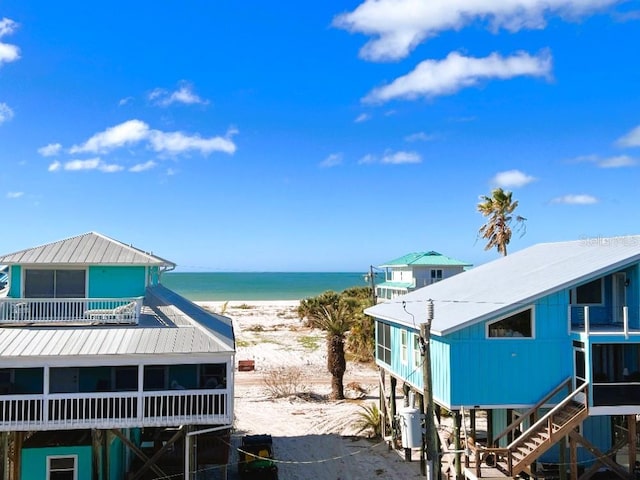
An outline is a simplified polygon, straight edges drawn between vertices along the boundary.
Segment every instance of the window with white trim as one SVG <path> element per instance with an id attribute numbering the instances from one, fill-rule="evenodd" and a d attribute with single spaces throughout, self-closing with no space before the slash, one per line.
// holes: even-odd
<path id="1" fill-rule="evenodd" d="M 431 283 L 435 283 L 441 281 L 443 277 L 443 270 L 441 269 L 432 269 L 430 273 L 431 279 Z"/>
<path id="2" fill-rule="evenodd" d="M 571 304 L 576 305 L 603 305 L 604 289 L 603 279 L 599 278 L 583 285 L 577 287 L 571 290 Z"/>
<path id="3" fill-rule="evenodd" d="M 47 456 L 47 480 L 77 480 L 77 455 L 70 455 L 66 456 Z"/>
<path id="4" fill-rule="evenodd" d="M 533 324 L 533 309 L 529 308 L 515 313 L 509 316 L 493 322 L 487 325 L 487 336 L 490 338 L 533 338 L 534 327 Z"/>
<path id="5" fill-rule="evenodd" d="M 401 333 L 401 343 L 400 347 L 401 359 L 401 363 L 404 365 L 408 364 L 408 333 L 407 331 L 403 329 L 400 333 Z"/>
<path id="6" fill-rule="evenodd" d="M 422 363 L 422 357 L 420 345 L 420 338 L 418 334 L 413 334 L 413 348 L 412 352 L 413 362 L 413 368 L 419 368 Z"/>
<path id="7" fill-rule="evenodd" d="M 376 355 L 377 359 L 391 366 L 391 332 L 390 325 L 379 321 L 377 322 Z"/>

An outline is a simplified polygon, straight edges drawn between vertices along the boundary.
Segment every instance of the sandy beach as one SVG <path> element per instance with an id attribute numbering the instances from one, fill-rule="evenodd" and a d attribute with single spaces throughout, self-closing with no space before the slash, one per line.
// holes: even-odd
<path id="1" fill-rule="evenodd" d="M 235 431 L 233 437 L 234 446 L 238 446 L 242 434 L 267 434 L 273 435 L 274 454 L 279 463 L 280 478 L 291 480 L 315 480 L 319 479 L 352 480 L 376 478 L 394 480 L 420 477 L 418 461 L 406 463 L 398 452 L 390 451 L 387 445 L 379 440 L 368 439 L 366 433 L 357 434 L 353 424 L 362 405 L 378 403 L 377 371 L 374 365 L 348 362 L 344 383 L 347 400 L 331 401 L 327 399 L 330 389 L 330 376 L 326 369 L 326 352 L 324 332 L 306 327 L 296 314 L 298 301 L 232 301 L 226 302 L 196 302 L 203 307 L 232 318 L 237 342 L 236 365 L 239 360 L 254 360 L 255 371 L 235 371 Z M 297 394 L 275 399 L 264 380 L 280 372 L 290 372 L 293 367 Z M 233 464 L 229 471 L 229 479 L 236 479 L 236 468 Z M 231 461 L 234 465 L 237 459 L 233 454 Z"/>

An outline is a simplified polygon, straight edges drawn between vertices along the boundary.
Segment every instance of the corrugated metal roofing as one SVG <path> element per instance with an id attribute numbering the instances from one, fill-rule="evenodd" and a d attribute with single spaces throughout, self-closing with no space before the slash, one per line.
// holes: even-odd
<path id="1" fill-rule="evenodd" d="M 148 289 L 139 325 L 83 326 L 66 325 L 56 326 L 10 326 L 0 327 L 0 359 L 7 360 L 41 357 L 76 358 L 81 362 L 88 357 L 101 357 L 119 355 L 160 355 L 218 353 L 234 353 L 235 345 L 232 324 L 229 318 L 206 312 L 182 297 L 175 294 L 169 299 L 175 303 L 167 303 L 168 295 L 162 296 L 168 290 L 162 286 Z M 188 305 L 192 305 L 195 309 L 189 310 Z"/>
<path id="2" fill-rule="evenodd" d="M 469 263 L 460 261 L 456 259 L 446 256 L 434 251 L 430 251 L 426 252 L 416 252 L 410 253 L 381 265 L 380 268 L 406 266 L 469 266 Z"/>
<path id="3" fill-rule="evenodd" d="M 433 300 L 435 312 L 431 331 L 438 335 L 444 335 L 509 311 L 519 305 L 527 305 L 546 295 L 581 283 L 640 261 L 640 236 L 597 238 L 565 242 L 539 244 L 398 297 L 388 302 L 379 304 L 366 310 L 371 316 L 411 326 L 426 322 L 426 306 L 429 299 Z"/>
<path id="4" fill-rule="evenodd" d="M 95 232 L 90 232 L 85 234 L 36 247 L 0 256 L 0 264 L 8 265 L 13 264 L 80 264 L 85 265 L 89 264 L 118 265 L 152 265 L 174 267 L 173 263 L 164 259 Z"/>

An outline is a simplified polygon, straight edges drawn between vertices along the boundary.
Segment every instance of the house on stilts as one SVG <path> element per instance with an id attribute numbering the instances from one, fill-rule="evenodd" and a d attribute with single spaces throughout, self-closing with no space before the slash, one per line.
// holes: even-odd
<path id="1" fill-rule="evenodd" d="M 173 262 L 93 232 L 0 256 L 0 264 L 8 266 L 8 294 L 0 300 L 0 449 L 2 478 L 13 480 L 54 479 L 107 480 L 187 477 L 191 471 L 220 467 L 225 477 L 233 412 L 234 334 L 231 319 L 206 311 L 160 284 L 163 273 L 174 268 Z"/>
<path id="2" fill-rule="evenodd" d="M 384 413 L 388 416 L 399 408 L 395 405 L 396 388 L 402 386 L 408 394 L 413 390 L 418 405 L 430 388 L 436 412 L 449 411 L 453 420 L 450 431 L 438 426 L 441 464 L 459 478 L 540 476 L 566 469 L 572 478 L 588 479 L 602 468 L 621 478 L 633 478 L 637 458 L 637 417 L 640 413 L 640 235 L 538 244 L 365 310 L 376 320 L 376 362 L 380 369 Z M 432 368 L 424 372 L 426 351 Z M 479 429 L 479 419 L 486 420 L 486 428 Z M 420 347 L 426 336 L 429 348 Z"/>

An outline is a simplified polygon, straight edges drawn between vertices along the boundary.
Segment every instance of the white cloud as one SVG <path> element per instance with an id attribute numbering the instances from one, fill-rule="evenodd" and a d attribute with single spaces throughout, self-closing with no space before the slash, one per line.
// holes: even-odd
<path id="1" fill-rule="evenodd" d="M 501 187 L 508 188 L 517 187 L 521 187 L 526 185 L 536 180 L 536 178 L 514 169 L 497 173 L 492 180 L 492 184 Z"/>
<path id="2" fill-rule="evenodd" d="M 404 137 L 405 142 L 412 142 L 423 141 L 421 142 L 431 141 L 437 138 L 437 135 L 433 134 L 428 134 L 424 132 L 418 132 L 411 134 Z"/>
<path id="3" fill-rule="evenodd" d="M 146 162 L 134 165 L 128 171 L 136 173 L 145 171 L 153 168 L 157 165 L 155 161 L 150 160 Z"/>
<path id="4" fill-rule="evenodd" d="M 0 42 L 0 66 L 4 63 L 12 62 L 20 58 L 20 49 L 14 45 Z M 5 17 L 0 20 L 0 39 L 5 36 L 13 33 L 18 25 L 16 22 Z"/>
<path id="5" fill-rule="evenodd" d="M 388 152 L 381 158 L 381 163 L 386 164 L 392 164 L 396 165 L 403 164 L 414 164 L 421 163 L 422 159 L 420 155 L 415 152 L 399 151 L 397 152 Z"/>
<path id="6" fill-rule="evenodd" d="M 63 146 L 59 143 L 52 143 L 38 149 L 37 152 L 42 156 L 46 157 L 55 156 L 59 154 Z"/>
<path id="7" fill-rule="evenodd" d="M 12 109 L 5 103 L 0 103 L 0 124 L 1 124 L 12 119 L 14 115 L 14 113 Z"/>
<path id="8" fill-rule="evenodd" d="M 62 169 L 68 171 L 78 171 L 97 170 L 106 173 L 112 173 L 122 171 L 124 167 L 116 164 L 109 164 L 104 162 L 99 158 L 94 158 L 82 160 L 78 159 L 71 160 L 63 163 L 59 161 L 55 161 L 48 166 L 48 171 L 53 172 L 59 171 Z"/>
<path id="9" fill-rule="evenodd" d="M 62 168 L 62 164 L 61 162 L 56 160 L 49 165 L 48 170 L 50 172 L 54 172 L 58 171 Z"/>
<path id="10" fill-rule="evenodd" d="M 233 154 L 237 148 L 231 138 L 239 132 L 234 126 L 228 130 L 225 137 L 217 136 L 206 138 L 197 135 L 190 135 L 180 132 L 166 132 L 152 129 L 144 122 L 134 119 L 116 125 L 94 135 L 81 145 L 75 145 L 69 150 L 72 154 L 85 152 L 94 153 L 106 153 L 117 148 L 134 145 L 145 141 L 150 148 L 159 153 L 174 155 L 195 150 L 205 154 L 217 151 Z"/>
<path id="11" fill-rule="evenodd" d="M 616 143 L 618 146 L 627 147 L 636 147 L 640 146 L 640 125 L 633 129 L 625 135 L 617 140 Z"/>
<path id="12" fill-rule="evenodd" d="M 367 121 L 371 119 L 371 115 L 366 113 L 362 113 L 353 121 L 356 123 L 361 123 Z"/>
<path id="13" fill-rule="evenodd" d="M 203 138 L 198 135 L 187 135 L 181 132 L 164 132 L 156 130 L 151 130 L 149 137 L 149 141 L 152 149 L 157 152 L 172 154 L 178 154 L 193 150 L 199 151 L 203 154 L 207 154 L 215 151 L 219 151 L 231 154 L 235 152 L 236 146 L 230 138 L 217 136 L 208 138 Z"/>
<path id="14" fill-rule="evenodd" d="M 430 98 L 443 95 L 450 95 L 462 89 L 476 85 L 482 80 L 497 79 L 508 79 L 519 76 L 549 77 L 552 63 L 549 53 L 544 52 L 536 56 L 532 56 L 524 52 L 519 52 L 509 57 L 503 57 L 495 52 L 484 58 L 466 57 L 457 52 L 452 52 L 443 60 L 426 60 L 422 62 L 409 74 L 397 78 L 389 84 L 372 90 L 362 101 L 370 103 L 381 103 L 394 99 L 415 99 L 419 97 L 425 97 Z"/>
<path id="15" fill-rule="evenodd" d="M 335 16 L 333 23 L 335 27 L 363 34 L 372 37 L 360 51 L 360 56 L 365 59 L 375 61 L 396 60 L 405 57 L 419 44 L 443 31 L 452 30 L 457 31 L 471 24 L 484 23 L 494 32 L 502 28 L 512 32 L 524 29 L 543 29 L 546 24 L 546 18 L 555 15 L 571 20 L 587 16 L 623 0 L 423 0 L 365 0 L 355 10 Z"/>
<path id="16" fill-rule="evenodd" d="M 201 97 L 194 93 L 192 85 L 186 82 L 181 82 L 178 89 L 172 92 L 168 92 L 167 90 L 160 88 L 155 89 L 149 93 L 148 98 L 157 105 L 165 107 L 175 103 L 188 104 L 186 105 L 198 104 L 205 105 L 209 103 L 209 101 L 201 98 Z"/>
<path id="17" fill-rule="evenodd" d="M 335 167 L 341 165 L 343 161 L 343 157 L 342 153 L 333 153 L 335 154 L 331 154 L 321 162 L 320 162 L 319 166 L 322 168 L 328 168 Z"/>
<path id="18" fill-rule="evenodd" d="M 122 123 L 94 135 L 82 145 L 74 145 L 70 150 L 71 154 L 84 152 L 99 153 L 104 153 L 117 148 L 130 144 L 134 144 L 148 137 L 149 135 L 149 126 L 144 122 L 134 119 Z"/>
<path id="19" fill-rule="evenodd" d="M 571 194 L 558 197 L 554 198 L 551 203 L 559 204 L 582 205 L 586 205 L 598 203 L 599 200 L 595 197 L 587 194 Z"/>
<path id="20" fill-rule="evenodd" d="M 22 197 L 24 194 L 24 192 L 9 192 L 6 194 L 6 198 L 11 199 L 16 199 Z"/>
<path id="21" fill-rule="evenodd" d="M 358 162 L 359 165 L 376 163 L 377 159 L 375 155 L 371 154 L 365 154 Z"/>
<path id="22" fill-rule="evenodd" d="M 119 100 L 118 105 L 121 106 L 127 105 L 129 103 L 133 101 L 133 97 L 132 96 L 128 96 Z"/>
<path id="23" fill-rule="evenodd" d="M 584 155 L 571 160 L 576 163 L 585 162 L 593 163 L 600 168 L 618 168 L 631 167 L 637 165 L 637 160 L 627 155 L 622 155 L 610 157 L 601 157 L 597 155 Z"/>

